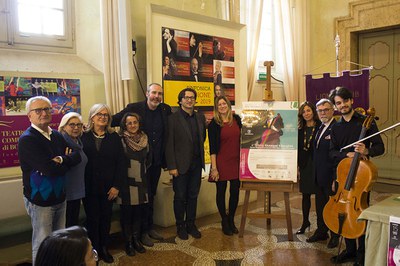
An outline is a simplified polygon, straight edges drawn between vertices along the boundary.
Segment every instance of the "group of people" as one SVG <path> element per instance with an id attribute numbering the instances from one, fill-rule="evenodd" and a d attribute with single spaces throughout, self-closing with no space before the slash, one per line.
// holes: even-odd
<path id="1" fill-rule="evenodd" d="M 345 158 L 353 158 L 355 153 L 359 153 L 364 159 L 384 154 L 384 144 L 379 134 L 363 142 L 357 143 L 352 147 L 342 150 L 340 149 L 359 140 L 365 116 L 355 111 L 353 107 L 353 96 L 351 91 L 344 87 L 338 87 L 330 92 L 329 99 L 320 99 L 315 106 L 309 102 L 305 102 L 300 106 L 298 116 L 298 152 L 299 184 L 302 195 L 302 202 L 303 224 L 296 234 L 304 234 L 305 230 L 310 227 L 309 214 L 311 206 L 311 195 L 315 193 L 315 200 L 317 219 L 317 228 L 313 235 L 305 240 L 310 243 L 325 240 L 329 238 L 328 232 L 329 230 L 324 221 L 323 212 L 330 196 L 336 193 L 338 186 L 336 179 L 338 163 Z M 363 265 L 365 252 L 365 235 L 358 238 L 358 245 L 356 239 L 345 239 L 347 249 L 330 259 L 334 263 L 343 263 L 355 260 L 355 265 Z M 339 237 L 336 233 L 331 231 L 327 248 L 338 247 Z M 375 133 L 379 130 L 374 121 L 367 132 L 366 137 Z M 334 117 L 334 108 L 342 115 L 338 121 Z"/>
<path id="2" fill-rule="evenodd" d="M 196 91 L 190 88 L 183 89 L 178 96 L 179 110 L 172 114 L 170 106 L 162 102 L 164 92 L 160 84 L 152 83 L 147 87 L 146 100 L 128 105 L 121 111 L 113 116 L 107 104 L 95 104 L 90 108 L 87 124 L 83 123 L 82 118 L 79 113 L 70 112 L 64 115 L 57 131 L 49 127 L 52 117 L 52 105 L 48 98 L 41 96 L 31 97 L 26 104 L 26 109 L 31 125 L 20 137 L 18 148 L 20 162 L 23 175 L 23 186 L 25 206 L 32 223 L 32 258 L 35 265 L 46 265 L 43 261 L 43 254 L 49 246 L 56 247 L 49 243 L 55 236 L 71 234 L 75 237 L 88 239 L 80 249 L 82 253 L 81 261 L 100 259 L 108 263 L 114 262 L 108 250 L 110 228 L 114 202 L 120 205 L 120 221 L 127 255 L 134 256 L 136 252 L 142 253 L 146 251 L 145 246 L 154 246 L 154 240 L 164 239 L 153 227 L 154 201 L 162 168 L 168 169 L 173 178 L 174 197 L 173 202 L 178 237 L 183 240 L 188 239 L 188 234 L 197 239 L 202 236 L 195 223 L 198 195 L 200 190 L 202 170 L 205 166 L 204 153 L 204 142 L 206 138 L 206 124 L 204 115 L 194 110 L 197 96 Z M 232 113 L 230 102 L 225 96 L 219 96 L 215 103 L 215 118 L 211 121 L 209 135 L 212 160 L 211 170 L 217 186 L 217 206 L 221 215 L 223 232 L 228 235 L 238 232 L 233 219 L 238 202 L 239 188 L 239 172 L 240 118 Z M 86 214 L 85 229 L 79 228 L 81 201 Z M 231 183 L 228 214 L 225 205 L 225 193 L 228 179 Z M 112 127 L 120 126 L 118 133 Z"/>

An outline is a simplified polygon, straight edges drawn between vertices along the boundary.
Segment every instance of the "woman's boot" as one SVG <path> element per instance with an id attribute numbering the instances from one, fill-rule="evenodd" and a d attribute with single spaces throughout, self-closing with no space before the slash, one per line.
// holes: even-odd
<path id="1" fill-rule="evenodd" d="M 222 217 L 221 226 L 222 226 L 222 230 L 225 235 L 232 236 L 233 234 L 232 230 L 231 229 L 228 221 L 228 217 L 226 215 Z"/>
<path id="2" fill-rule="evenodd" d="M 138 232 L 134 232 L 133 234 L 132 243 L 135 250 L 139 253 L 145 253 L 146 251 L 141 242 L 140 241 L 140 234 Z"/>
<path id="3" fill-rule="evenodd" d="M 135 249 L 134 249 L 132 241 L 127 241 L 125 245 L 126 254 L 129 256 L 135 256 Z"/>
<path id="4" fill-rule="evenodd" d="M 238 229 L 235 225 L 234 220 L 234 214 L 229 214 L 228 217 L 228 222 L 231 230 L 234 234 L 238 234 L 239 233 Z"/>

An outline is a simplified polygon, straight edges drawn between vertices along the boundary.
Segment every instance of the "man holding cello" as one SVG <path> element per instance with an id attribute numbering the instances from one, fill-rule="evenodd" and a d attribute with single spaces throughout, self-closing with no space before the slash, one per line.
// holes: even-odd
<path id="1" fill-rule="evenodd" d="M 343 150 L 340 149 L 359 140 L 363 127 L 363 123 L 366 118 L 365 116 L 360 114 L 353 109 L 353 96 L 351 91 L 343 87 L 338 87 L 331 91 L 329 96 L 338 111 L 340 112 L 341 116 L 337 123 L 332 126 L 331 135 L 330 152 L 330 156 L 334 161 L 336 167 L 342 159 L 358 156 L 366 160 L 370 157 L 378 156 L 383 154 L 385 149 L 382 139 L 379 134 L 363 142 L 358 143 L 351 147 Z M 365 245 L 365 234 L 362 234 L 358 239 L 358 250 L 357 247 L 356 239 L 345 239 L 346 245 L 346 249 L 337 256 L 332 257 L 331 260 L 334 263 L 343 263 L 353 261 L 355 261 L 355 265 L 364 265 Z M 366 132 L 365 137 L 377 132 L 379 131 L 376 124 L 373 120 L 369 128 Z M 357 183 L 356 181 L 351 189 L 355 189 Z M 338 169 L 337 174 L 339 175 L 342 169 Z M 368 192 L 367 203 L 369 203 L 369 194 Z M 348 169 L 343 169 L 343 171 L 348 171 Z"/>

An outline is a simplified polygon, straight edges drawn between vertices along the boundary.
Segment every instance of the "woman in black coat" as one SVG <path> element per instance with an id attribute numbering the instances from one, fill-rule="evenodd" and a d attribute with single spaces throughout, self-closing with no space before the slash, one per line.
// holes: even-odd
<path id="1" fill-rule="evenodd" d="M 88 162 L 85 171 L 85 186 L 86 196 L 83 202 L 87 218 L 86 225 L 89 237 L 94 247 L 98 252 L 100 258 L 109 263 L 113 262 L 113 258 L 108 251 L 107 247 L 111 222 L 113 202 L 119 194 L 121 183 L 126 174 L 126 162 L 121 141 L 119 135 L 111 129 L 111 113 L 109 107 L 104 104 L 95 104 L 89 111 L 88 127 L 82 137 L 83 149 L 88 158 Z"/>
<path id="2" fill-rule="evenodd" d="M 301 228 L 295 234 L 303 234 L 306 229 L 310 227 L 309 216 L 311 205 L 311 195 L 316 193 L 317 189 L 313 172 L 313 161 L 312 157 L 313 153 L 313 145 L 314 139 L 320 124 L 316 110 L 314 105 L 309 102 L 305 102 L 300 105 L 298 116 L 298 155 L 299 181 L 300 191 L 302 194 L 302 204 L 303 222 Z"/>

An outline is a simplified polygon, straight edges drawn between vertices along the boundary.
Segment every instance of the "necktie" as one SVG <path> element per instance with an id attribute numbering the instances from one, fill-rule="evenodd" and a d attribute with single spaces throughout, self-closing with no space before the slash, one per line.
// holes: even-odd
<path id="1" fill-rule="evenodd" d="M 324 129 L 325 125 L 323 123 L 319 128 L 317 133 L 316 135 L 317 143 L 317 147 L 318 147 L 322 133 Z"/>

